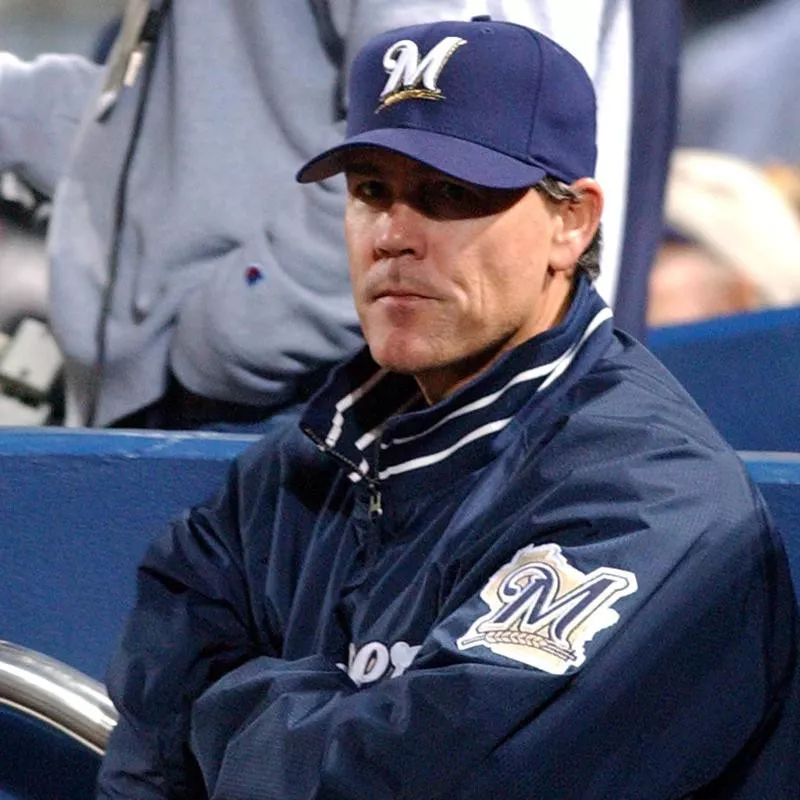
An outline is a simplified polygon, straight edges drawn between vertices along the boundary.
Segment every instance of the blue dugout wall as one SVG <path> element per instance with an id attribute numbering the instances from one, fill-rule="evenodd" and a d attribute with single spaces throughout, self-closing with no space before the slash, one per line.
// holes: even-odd
<path id="1" fill-rule="evenodd" d="M 727 440 L 738 450 L 800 452 L 800 307 L 731 315 L 698 323 L 655 329 L 650 332 L 647 345 L 681 382 Z"/>
<path id="2" fill-rule="evenodd" d="M 185 508 L 208 497 L 220 485 L 231 460 L 257 437 L 249 436 L 74 431 L 48 428 L 0 430 L 0 638 L 58 659 L 101 681 L 134 591 L 135 566 L 152 536 Z M 0 705 L 0 800 L 90 800 L 100 757 L 49 726 Z"/>
<path id="3" fill-rule="evenodd" d="M 150 538 L 183 509 L 206 498 L 220 485 L 230 461 L 257 437 L 249 436 L 74 431 L 46 428 L 0 431 L 0 638 L 46 653 L 98 679 L 103 679 L 107 656 L 118 634 L 121 610 L 131 604 L 134 586 L 134 568 Z"/>

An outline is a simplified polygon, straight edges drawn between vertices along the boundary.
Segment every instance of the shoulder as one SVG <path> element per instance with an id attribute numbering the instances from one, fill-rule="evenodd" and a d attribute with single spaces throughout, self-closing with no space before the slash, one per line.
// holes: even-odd
<path id="1" fill-rule="evenodd" d="M 572 388 L 545 438 L 533 445 L 528 463 L 531 481 L 550 488 L 543 496 L 552 513 L 581 518 L 602 537 L 637 531 L 648 531 L 694 539 L 707 534 L 722 535 L 734 529 L 754 531 L 764 527 L 761 501 L 740 459 L 676 380 L 643 346 L 623 334 L 605 358 Z"/>
<path id="2" fill-rule="evenodd" d="M 576 425 L 585 424 L 613 436 L 620 449 L 635 451 L 643 444 L 650 443 L 663 447 L 688 448 L 697 452 L 713 451 L 735 459 L 735 454 L 681 384 L 649 350 L 630 336 L 617 331 L 616 338 L 608 352 L 576 386 L 570 399 L 571 419 Z M 634 436 L 633 440 L 619 437 L 621 431 Z"/>

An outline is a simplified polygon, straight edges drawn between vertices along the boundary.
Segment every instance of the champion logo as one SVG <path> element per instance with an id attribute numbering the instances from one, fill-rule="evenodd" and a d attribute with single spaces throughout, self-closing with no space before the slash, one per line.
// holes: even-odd
<path id="1" fill-rule="evenodd" d="M 259 265 L 251 264 L 245 269 L 245 280 L 248 286 L 253 286 L 264 280 L 264 275 Z"/>
<path id="2" fill-rule="evenodd" d="M 617 623 L 620 615 L 610 607 L 624 596 L 634 593 L 638 587 L 636 576 L 630 572 L 609 567 L 598 568 L 587 574 L 582 573 L 567 562 L 557 544 L 525 547 L 489 580 L 480 596 L 490 610 L 474 622 L 456 644 L 462 651 L 482 644 L 495 653 L 552 674 L 563 674 L 582 665 L 586 658 L 585 647 L 596 633 Z"/>
<path id="3" fill-rule="evenodd" d="M 384 54 L 383 65 L 388 74 L 389 78 L 380 95 L 381 102 L 377 110 L 378 112 L 401 101 L 410 99 L 443 100 L 444 96 L 438 86 L 438 80 L 443 69 L 456 50 L 467 43 L 463 38 L 452 36 L 445 38 L 432 48 L 425 57 L 421 59 L 418 45 L 412 40 L 402 40 L 392 45 Z"/>

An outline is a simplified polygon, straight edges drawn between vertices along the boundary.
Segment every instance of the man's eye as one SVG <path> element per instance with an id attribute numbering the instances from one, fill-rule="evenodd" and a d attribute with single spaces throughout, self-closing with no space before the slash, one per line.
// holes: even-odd
<path id="1" fill-rule="evenodd" d="M 448 180 L 438 180 L 424 185 L 419 191 L 417 205 L 421 212 L 433 218 L 448 219 L 457 219 L 476 218 L 495 214 L 508 209 L 526 193 L 527 189 L 488 189 Z"/>
<path id="2" fill-rule="evenodd" d="M 360 180 L 351 182 L 350 191 L 353 196 L 365 202 L 372 204 L 379 204 L 387 202 L 388 194 L 388 190 L 386 186 L 383 182 L 376 180 Z"/>
<path id="3" fill-rule="evenodd" d="M 474 212 L 479 203 L 479 199 L 474 192 L 462 184 L 443 180 L 429 183 L 423 189 L 420 194 L 420 206 L 424 212 L 433 216 L 448 217 L 459 217 Z"/>
<path id="4" fill-rule="evenodd" d="M 431 195 L 435 198 L 439 198 L 446 201 L 456 203 L 474 202 L 477 198 L 473 192 L 463 185 L 447 181 L 440 181 L 433 185 Z"/>

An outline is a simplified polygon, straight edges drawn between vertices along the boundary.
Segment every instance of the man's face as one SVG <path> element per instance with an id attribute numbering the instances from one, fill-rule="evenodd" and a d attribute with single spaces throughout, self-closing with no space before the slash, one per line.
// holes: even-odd
<path id="1" fill-rule="evenodd" d="M 362 326 L 374 360 L 390 370 L 415 376 L 429 402 L 437 401 L 486 368 L 503 352 L 555 325 L 568 303 L 572 271 L 550 269 L 551 244 L 561 227 L 556 207 L 534 190 L 491 190 L 464 183 L 401 155 L 375 148 L 362 148 L 350 155 L 347 166 L 348 200 L 345 220 L 353 293 Z"/>

